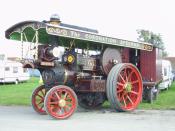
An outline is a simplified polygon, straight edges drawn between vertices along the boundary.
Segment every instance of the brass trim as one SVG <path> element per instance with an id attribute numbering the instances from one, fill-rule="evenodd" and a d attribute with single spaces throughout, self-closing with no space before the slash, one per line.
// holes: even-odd
<path id="1" fill-rule="evenodd" d="M 65 69 L 64 80 L 63 82 L 65 85 L 68 79 L 68 73 Z"/>

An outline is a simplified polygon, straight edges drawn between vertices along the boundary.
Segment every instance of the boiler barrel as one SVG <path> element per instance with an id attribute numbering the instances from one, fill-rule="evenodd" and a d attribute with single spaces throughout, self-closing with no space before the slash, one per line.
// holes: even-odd
<path id="1" fill-rule="evenodd" d="M 50 86 L 57 85 L 63 85 L 72 86 L 74 84 L 75 78 L 75 72 L 65 68 L 65 67 L 60 65 L 59 67 L 52 68 L 42 71 L 42 76 L 44 84 L 49 86 L 50 84 Z"/>

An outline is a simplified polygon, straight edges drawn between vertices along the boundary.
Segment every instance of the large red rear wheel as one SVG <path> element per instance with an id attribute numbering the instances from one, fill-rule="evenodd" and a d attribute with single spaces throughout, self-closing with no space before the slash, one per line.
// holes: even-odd
<path id="1" fill-rule="evenodd" d="M 123 64 L 118 64 L 112 68 L 108 76 L 107 81 L 107 96 L 109 101 L 114 108 L 119 111 L 130 111 L 136 109 L 140 102 L 142 98 L 142 93 L 143 89 L 142 80 L 141 76 L 138 70 L 134 65 L 125 63 Z"/>
<path id="2" fill-rule="evenodd" d="M 44 108 L 44 98 L 46 94 L 46 89 L 45 91 L 44 85 L 42 85 L 38 87 L 33 91 L 32 96 L 32 106 L 35 111 L 40 114 L 43 115 L 47 114 Z"/>
<path id="3" fill-rule="evenodd" d="M 46 95 L 44 102 L 45 108 L 47 113 L 52 117 L 56 119 L 65 119 L 69 117 L 76 111 L 77 107 L 77 97 L 74 91 L 70 88 L 66 86 L 62 85 L 58 86 L 56 86 L 50 89 Z"/>

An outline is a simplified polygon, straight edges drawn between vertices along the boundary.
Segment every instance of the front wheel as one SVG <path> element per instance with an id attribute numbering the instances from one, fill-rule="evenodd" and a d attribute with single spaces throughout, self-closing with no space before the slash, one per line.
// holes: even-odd
<path id="1" fill-rule="evenodd" d="M 107 82 L 107 96 L 110 103 L 112 107 L 118 111 L 130 111 L 136 109 L 140 102 L 141 102 L 142 96 L 142 92 L 143 88 L 141 75 L 140 74 L 138 70 L 134 65 L 127 63 L 121 63 L 123 64 L 118 64 L 113 67 L 108 75 Z"/>
<path id="2" fill-rule="evenodd" d="M 44 106 L 47 113 L 52 117 L 56 119 L 65 119 L 69 117 L 76 111 L 77 107 L 77 97 L 74 91 L 70 88 L 66 86 L 62 85 L 58 86 L 56 86 L 50 89 L 46 95 L 44 102 Z"/>

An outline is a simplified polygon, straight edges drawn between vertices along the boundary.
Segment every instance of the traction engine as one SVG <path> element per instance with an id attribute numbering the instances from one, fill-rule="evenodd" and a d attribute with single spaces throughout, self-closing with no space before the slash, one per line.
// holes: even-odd
<path id="1" fill-rule="evenodd" d="M 111 104 L 116 110 L 121 111 L 127 111 L 135 109 L 139 103 L 141 99 L 142 91 L 142 80 L 139 72 L 137 68 L 132 64 L 126 63 L 122 63 L 122 57 L 120 48 L 108 48 L 108 47 L 97 53 L 97 55 L 90 55 L 90 51 L 85 52 L 84 50 L 79 51 L 74 48 L 66 48 L 61 54 L 61 49 L 58 47 L 46 45 L 40 45 L 38 48 L 38 59 L 35 65 L 40 71 L 42 76 L 44 85 L 39 87 L 33 94 L 32 101 L 34 109 L 39 113 L 45 114 L 46 112 L 55 118 L 60 119 L 69 117 L 75 111 L 77 103 L 77 97 L 78 99 L 78 103 L 81 107 L 89 109 L 99 108 L 104 102 L 108 99 Z M 48 94 L 42 98 L 41 98 L 44 103 L 45 107 L 41 108 L 37 101 L 38 94 L 43 92 Z M 59 110 L 60 110 L 61 114 L 53 114 Z M 62 99 L 64 97 L 67 99 Z M 63 110 L 61 113 L 61 108 Z M 69 112 L 69 114 L 65 113 Z"/>
<path id="2" fill-rule="evenodd" d="M 59 119 L 64 119 L 70 117 L 76 110 L 78 103 L 81 107 L 90 109 L 99 108 L 107 100 L 114 109 L 118 111 L 131 111 L 136 109 L 142 98 L 142 93 L 143 89 L 142 78 L 138 69 L 141 67 L 139 61 L 138 53 L 131 53 L 135 55 L 129 55 L 129 50 L 138 51 L 142 50 L 146 52 L 149 52 L 153 50 L 153 46 L 148 43 L 142 43 L 129 41 L 105 36 L 99 35 L 98 31 L 91 29 L 62 23 L 59 18 L 53 18 L 49 21 L 40 22 L 36 21 L 27 21 L 19 23 L 13 26 L 6 31 L 6 38 L 9 39 L 19 40 L 23 42 L 30 42 L 34 44 L 34 48 L 30 48 L 30 51 L 34 51 L 33 59 L 23 58 L 22 61 L 24 68 L 31 68 L 38 69 L 42 75 L 43 84 L 35 89 L 32 95 L 32 105 L 35 111 L 40 114 L 48 114 L 54 118 Z"/>

